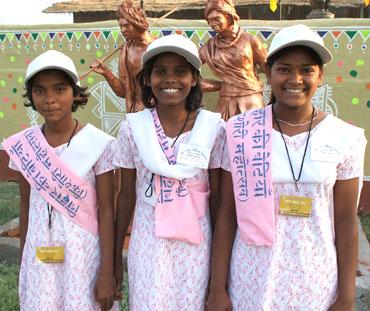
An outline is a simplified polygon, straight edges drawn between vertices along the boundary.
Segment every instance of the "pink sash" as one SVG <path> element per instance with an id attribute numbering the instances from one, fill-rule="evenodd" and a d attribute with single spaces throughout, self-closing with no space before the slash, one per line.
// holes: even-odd
<path id="1" fill-rule="evenodd" d="M 155 233 L 157 237 L 179 240 L 195 244 L 201 244 L 203 240 L 203 235 L 199 223 L 198 218 L 203 217 L 208 205 L 209 191 L 207 182 L 199 183 L 190 183 L 186 179 L 182 180 L 155 175 L 155 187 L 157 194 L 157 200 L 155 212 Z M 176 156 L 169 144 L 159 119 L 156 109 L 151 109 L 152 113 L 155 129 L 159 143 L 170 165 L 176 164 Z"/>
<path id="2" fill-rule="evenodd" d="M 14 135 L 5 140 L 2 144 L 10 157 L 22 174 L 32 187 L 36 188 L 45 200 L 62 214 L 73 222 L 85 229 L 97 235 L 98 233 L 98 225 L 96 207 L 96 191 L 90 184 L 78 176 L 63 163 L 48 144 L 43 135 L 39 127 L 35 126 Z"/>
<path id="3" fill-rule="evenodd" d="M 272 148 L 272 111 L 270 105 L 263 109 L 249 111 L 238 115 L 229 120 L 227 124 L 227 142 L 233 183 L 238 225 L 242 237 L 248 244 L 259 245 L 273 245 L 275 238 L 275 217 L 274 200 L 271 170 L 272 156 L 271 152 Z"/>

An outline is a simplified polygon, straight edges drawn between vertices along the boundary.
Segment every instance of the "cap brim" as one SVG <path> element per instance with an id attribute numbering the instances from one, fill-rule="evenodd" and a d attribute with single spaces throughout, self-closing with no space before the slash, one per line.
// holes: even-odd
<path id="1" fill-rule="evenodd" d="M 25 86 L 28 87 L 28 84 L 29 80 L 33 78 L 34 76 L 42 71 L 49 70 L 59 70 L 64 72 L 69 76 L 71 77 L 75 84 L 76 83 L 79 87 L 80 85 L 79 77 L 74 73 L 75 72 L 70 71 L 63 67 L 54 65 L 52 66 L 46 66 L 32 72 L 25 80 Z"/>
<path id="2" fill-rule="evenodd" d="M 164 45 L 148 50 L 143 54 L 142 61 L 143 66 L 148 60 L 149 60 L 158 55 L 162 53 L 170 52 L 175 53 L 185 58 L 196 70 L 200 71 L 202 65 L 200 59 L 198 58 L 190 52 L 184 49 L 171 45 Z"/>
<path id="3" fill-rule="evenodd" d="M 298 41 L 290 42 L 282 45 L 277 48 L 269 53 L 268 58 L 269 58 L 275 54 L 279 51 L 287 47 L 294 46 L 305 46 L 310 48 L 316 52 L 319 56 L 324 64 L 330 63 L 332 59 L 332 56 L 330 52 L 324 47 L 316 42 L 304 40 L 300 40 Z"/>

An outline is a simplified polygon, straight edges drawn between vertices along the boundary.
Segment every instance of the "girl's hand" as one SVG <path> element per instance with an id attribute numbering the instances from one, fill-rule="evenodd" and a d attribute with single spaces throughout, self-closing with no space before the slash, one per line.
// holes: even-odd
<path id="1" fill-rule="evenodd" d="M 122 261 L 119 261 L 121 262 L 115 264 L 115 268 L 114 273 L 116 287 L 115 290 L 115 294 L 114 299 L 117 300 L 122 300 L 123 297 L 122 292 L 123 271 L 123 269 Z"/>
<path id="2" fill-rule="evenodd" d="M 114 296 L 115 292 L 115 281 L 113 276 L 101 275 L 100 273 L 95 286 L 95 298 L 96 302 L 100 305 L 102 311 L 107 311 L 111 309 L 113 305 Z"/>
<path id="3" fill-rule="evenodd" d="M 355 306 L 354 300 L 353 302 L 343 301 L 339 298 L 338 297 L 334 303 L 333 303 L 329 309 L 329 311 L 353 311 Z"/>
<path id="4" fill-rule="evenodd" d="M 226 290 L 224 289 L 222 290 L 210 290 L 209 293 L 206 304 L 206 310 L 209 311 L 232 311 L 232 306 L 230 298 Z"/>

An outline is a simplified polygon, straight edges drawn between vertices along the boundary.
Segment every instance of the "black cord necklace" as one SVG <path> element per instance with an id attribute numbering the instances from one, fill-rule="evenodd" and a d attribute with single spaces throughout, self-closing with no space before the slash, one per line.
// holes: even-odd
<path id="1" fill-rule="evenodd" d="M 183 132 L 184 131 L 189 119 L 190 113 L 190 111 L 188 111 L 187 116 L 185 122 L 183 126 L 180 130 L 178 134 L 175 139 L 171 145 L 171 149 L 172 148 L 178 139 L 179 137 Z"/>
<path id="2" fill-rule="evenodd" d="M 311 119 L 308 133 L 304 152 L 301 164 L 299 173 L 298 178 L 295 177 L 295 173 L 294 172 L 292 163 L 287 145 L 282 131 L 278 120 L 274 111 L 273 106 L 272 108 L 273 116 L 276 123 L 278 127 L 280 133 L 283 140 L 288 158 L 292 176 L 295 182 L 296 189 L 298 192 L 298 181 L 300 180 L 303 168 L 303 166 L 305 158 L 307 151 L 311 131 L 315 112 L 314 106 L 311 116 Z"/>
<path id="3" fill-rule="evenodd" d="M 54 207 L 52 206 L 50 207 L 49 203 L 47 203 L 48 215 L 48 225 L 49 231 L 52 227 L 52 215 Z M 66 148 L 68 148 L 70 144 L 71 140 L 75 134 L 76 131 L 78 126 L 78 121 L 79 120 L 75 119 L 75 123 L 76 123 L 73 131 L 71 135 L 68 140 Z M 44 131 L 45 125 L 44 123 L 41 128 L 42 133 L 45 135 Z"/>
<path id="4" fill-rule="evenodd" d="M 171 145 L 171 148 L 173 148 L 173 147 L 181 134 L 182 134 L 185 129 L 189 119 L 190 113 L 190 111 L 188 111 L 186 119 L 184 125 L 183 125 L 175 139 Z M 146 190 L 145 192 L 145 196 L 149 198 L 150 197 L 152 196 L 153 192 L 153 188 L 152 184 L 154 179 L 155 174 L 153 173 L 152 172 L 151 179 L 149 185 Z"/>
<path id="5" fill-rule="evenodd" d="M 79 124 L 77 119 L 73 119 L 75 120 L 75 126 L 73 131 L 69 138 L 67 143 L 67 147 L 69 147 L 71 140 L 75 134 L 76 130 L 77 130 L 78 124 Z M 45 137 L 45 124 L 43 124 L 41 128 L 41 131 L 44 135 Z"/>

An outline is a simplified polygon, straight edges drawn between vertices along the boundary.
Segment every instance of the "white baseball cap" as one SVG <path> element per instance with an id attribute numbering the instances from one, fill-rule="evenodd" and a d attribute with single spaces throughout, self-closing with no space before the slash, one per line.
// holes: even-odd
<path id="1" fill-rule="evenodd" d="M 25 84 L 27 88 L 29 80 L 33 77 L 38 73 L 44 70 L 55 69 L 63 71 L 70 76 L 75 83 L 80 87 L 80 83 L 76 68 L 71 58 L 60 52 L 55 50 L 48 50 L 35 58 L 28 66 L 26 74 Z"/>
<path id="2" fill-rule="evenodd" d="M 148 46 L 146 51 L 142 57 L 142 65 L 155 56 L 163 53 L 170 52 L 175 53 L 185 58 L 196 70 L 200 71 L 202 63 L 199 57 L 197 46 L 190 40 L 181 35 L 175 34 L 164 36 L 155 40 Z"/>
<path id="3" fill-rule="evenodd" d="M 324 64 L 328 63 L 332 60 L 332 56 L 328 49 L 324 45 L 323 39 L 314 31 L 305 25 L 301 24 L 296 25 L 283 28 L 275 35 L 272 41 L 269 49 L 267 58 L 269 58 L 276 53 L 284 48 L 297 45 L 304 46 L 308 47 L 315 51 L 319 56 Z"/>

